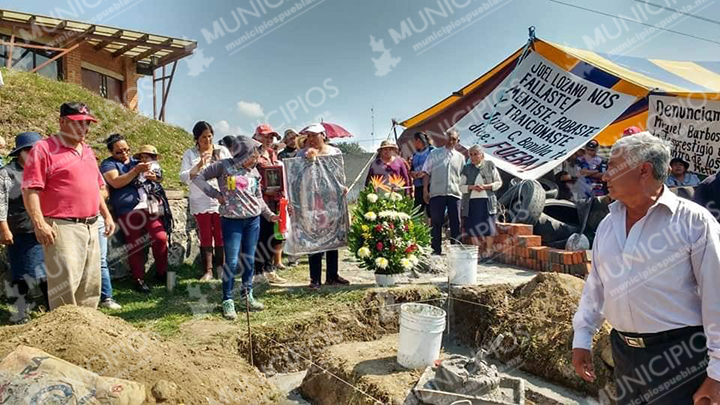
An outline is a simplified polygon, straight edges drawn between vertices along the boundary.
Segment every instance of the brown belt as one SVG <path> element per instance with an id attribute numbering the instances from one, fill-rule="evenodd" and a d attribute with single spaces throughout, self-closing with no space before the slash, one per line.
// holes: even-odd
<path id="1" fill-rule="evenodd" d="M 58 220 L 70 222 L 78 224 L 93 225 L 98 219 L 97 215 L 93 217 L 79 218 L 69 218 L 49 217 L 54 220 Z"/>

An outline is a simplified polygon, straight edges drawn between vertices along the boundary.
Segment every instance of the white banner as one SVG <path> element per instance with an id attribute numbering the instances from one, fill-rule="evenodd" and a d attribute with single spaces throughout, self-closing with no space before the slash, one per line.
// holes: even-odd
<path id="1" fill-rule="evenodd" d="M 522 179 L 536 179 L 551 170 L 584 145 L 619 116 L 635 101 L 635 97 L 594 84 L 559 67 L 533 51 L 519 65 L 511 83 L 509 76 L 469 113 L 457 122 L 454 128 L 460 132 L 460 143 L 467 147 L 478 143 L 485 148 L 487 158 L 491 159 L 498 167 Z"/>
<path id="2" fill-rule="evenodd" d="M 657 136 L 672 142 L 673 146 L 672 157 L 681 157 L 690 164 L 689 171 L 706 175 L 715 174 L 720 168 L 720 102 L 669 96 L 653 96 L 649 97 L 649 111 L 647 127 L 650 132 Z"/>

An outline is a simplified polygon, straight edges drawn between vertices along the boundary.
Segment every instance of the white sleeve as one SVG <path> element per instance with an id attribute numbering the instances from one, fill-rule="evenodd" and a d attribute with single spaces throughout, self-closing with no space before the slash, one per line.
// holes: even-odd
<path id="1" fill-rule="evenodd" d="M 692 222 L 695 224 L 704 223 L 691 246 L 691 261 L 694 274 L 697 281 L 701 300 L 703 326 L 707 337 L 707 344 L 709 360 L 707 371 L 708 377 L 720 382 L 720 325 L 720 294 L 717 293 L 717 289 L 720 284 L 720 224 L 708 213 Z M 690 229 L 696 229 L 697 225 L 692 225 Z"/>
<path id="2" fill-rule="evenodd" d="M 193 166 L 194 166 L 192 157 L 191 150 L 187 150 L 184 154 L 182 160 L 179 176 L 181 181 L 187 185 L 190 185 L 191 181 L 190 176 L 190 172 Z"/>
<path id="3" fill-rule="evenodd" d="M 572 348 L 581 348 L 591 350 L 593 337 L 604 321 L 604 316 L 602 312 L 604 301 L 604 289 L 601 278 L 598 273 L 597 259 L 596 255 L 598 238 L 596 237 L 593 248 L 592 267 L 583 289 L 578 309 L 573 318 L 573 324 L 574 334 Z M 598 229 L 597 235 L 601 235 Z"/>
<path id="4" fill-rule="evenodd" d="M 428 173 L 426 174 L 431 174 L 432 168 L 433 152 L 431 151 L 426 158 L 426 159 L 421 170 L 423 172 Z"/>

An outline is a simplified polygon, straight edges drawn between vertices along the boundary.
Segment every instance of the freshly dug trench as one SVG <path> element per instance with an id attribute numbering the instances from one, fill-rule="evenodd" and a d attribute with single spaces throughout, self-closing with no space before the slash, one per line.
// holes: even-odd
<path id="1" fill-rule="evenodd" d="M 564 274 L 541 273 L 529 282 L 515 288 L 509 285 L 454 287 L 451 292 L 451 296 L 460 300 L 451 300 L 451 327 L 459 341 L 472 347 L 489 349 L 492 356 L 508 364 L 514 364 L 526 371 L 558 384 L 593 395 L 598 395 L 598 391 L 607 387 L 612 390 L 612 370 L 608 363 L 610 359 L 609 337 L 610 327 L 606 322 L 595 338 L 593 354 L 597 378 L 595 383 L 587 383 L 576 375 L 571 362 L 572 340 L 572 318 L 577 308 L 584 283 L 580 278 Z"/>
<path id="2" fill-rule="evenodd" d="M 108 316 L 96 310 L 68 305 L 61 307 L 34 320 L 26 325 L 0 327 L 0 357 L 4 357 L 19 345 L 32 346 L 74 364 L 104 376 L 128 379 L 145 385 L 147 403 L 154 403 L 162 399 L 170 403 L 248 403 L 257 404 L 276 403 L 278 394 L 264 376 L 248 365 L 244 359 L 217 347 L 210 346 L 194 349 L 178 343 L 161 341 L 156 337 L 139 330 L 121 319 Z"/>
<path id="3" fill-rule="evenodd" d="M 287 323 L 256 327 L 252 331 L 253 364 L 262 372 L 268 374 L 296 372 L 307 369 L 316 358 L 330 346 L 345 342 L 374 340 L 389 334 L 398 333 L 400 306 L 396 304 L 437 299 L 426 303 L 434 305 L 443 305 L 442 293 L 437 287 L 428 285 L 406 286 L 389 289 L 373 289 L 368 291 L 362 301 L 356 304 L 339 306 L 331 311 L 315 312 L 299 315 Z M 247 334 L 241 333 L 238 337 L 238 354 L 248 359 L 249 342 Z"/>

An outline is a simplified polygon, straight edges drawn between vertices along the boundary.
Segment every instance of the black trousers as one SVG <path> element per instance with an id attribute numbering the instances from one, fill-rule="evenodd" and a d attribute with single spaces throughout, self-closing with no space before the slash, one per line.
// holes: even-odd
<path id="1" fill-rule="evenodd" d="M 270 270 L 273 264 L 275 247 L 283 242 L 275 239 L 275 224 L 260 216 L 260 228 L 257 249 L 256 247 L 254 266 L 254 274 L 258 275 Z"/>
<path id="2" fill-rule="evenodd" d="M 610 335 L 613 360 L 615 365 L 614 374 L 617 392 L 613 398 L 620 405 L 663 404 L 692 404 L 694 394 L 706 378 L 706 370 L 708 362 L 706 339 L 702 327 L 688 327 L 652 334 L 640 334 L 622 333 L 629 337 L 643 337 L 645 341 L 645 348 L 630 347 L 614 329 Z"/>
<path id="3" fill-rule="evenodd" d="M 429 205 L 425 203 L 424 198 L 424 186 L 414 186 L 414 203 L 415 207 L 420 207 L 427 217 L 430 217 Z"/>
<path id="4" fill-rule="evenodd" d="M 339 257 L 338 250 L 334 250 L 330 251 L 309 255 L 309 262 L 311 283 L 319 284 L 321 283 L 322 269 L 322 259 L 324 255 L 326 258 L 327 271 L 326 276 L 326 282 L 336 280 L 338 276 Z"/>
<path id="5" fill-rule="evenodd" d="M 442 251 L 442 228 L 444 224 L 446 207 L 447 208 L 450 230 L 452 239 L 450 243 L 456 243 L 461 234 L 460 229 L 460 199 L 450 196 L 438 196 L 430 199 L 429 207 L 431 218 L 431 243 L 434 254 L 440 254 Z"/>

